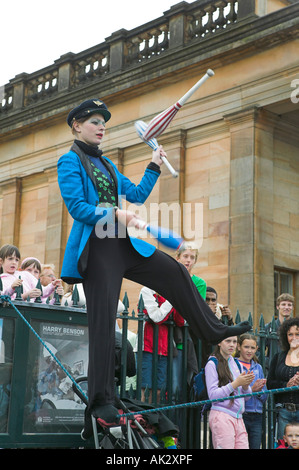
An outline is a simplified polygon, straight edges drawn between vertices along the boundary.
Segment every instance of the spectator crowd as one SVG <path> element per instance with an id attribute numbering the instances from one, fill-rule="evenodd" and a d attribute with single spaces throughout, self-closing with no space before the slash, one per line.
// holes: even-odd
<path id="1" fill-rule="evenodd" d="M 299 317 L 294 315 L 295 298 L 286 292 L 277 297 L 276 305 L 278 314 L 274 325 L 279 337 L 275 354 L 271 350 L 274 342 L 269 340 L 273 325 L 273 321 L 265 326 L 266 338 L 266 361 L 264 370 L 259 363 L 259 338 L 250 333 L 228 338 L 216 345 L 202 344 L 202 360 L 205 367 L 206 384 L 209 400 L 231 396 L 229 400 L 213 402 L 209 411 L 209 421 L 214 449 L 260 449 L 262 440 L 262 420 L 263 406 L 269 394 L 264 391 L 274 389 L 291 389 L 274 395 L 277 417 L 276 441 L 279 449 L 299 449 L 299 392 L 296 388 L 299 384 Z M 154 324 L 158 325 L 157 384 L 157 399 L 159 403 L 161 390 L 166 387 L 169 347 L 169 319 L 174 323 L 174 342 L 172 366 L 172 388 L 178 398 L 182 396 L 183 359 L 183 348 L 187 347 L 187 371 L 184 375 L 191 391 L 194 378 L 199 372 L 197 358 L 196 343 L 189 330 L 187 345 L 183 340 L 183 329 L 185 321 L 169 302 L 158 293 L 144 286 L 139 293 L 143 300 L 145 320 L 144 324 L 142 366 L 142 401 L 152 401 L 154 350 Z M 55 265 L 43 264 L 35 257 L 28 257 L 22 260 L 19 249 L 12 245 L 5 245 L 0 248 L 1 293 L 10 296 L 12 300 L 20 297 L 26 301 L 35 302 L 38 298 L 41 303 L 54 303 L 57 294 L 62 305 L 72 305 L 73 285 L 64 285 L 55 273 Z M 198 249 L 194 243 L 183 244 L 176 254 L 176 260 L 183 265 L 190 275 L 199 293 L 219 320 L 229 325 L 233 324 L 233 316 L 229 306 L 220 303 L 215 289 L 207 285 L 205 281 L 191 272 L 198 260 Z M 82 286 L 78 283 L 80 306 L 84 306 L 85 300 Z M 136 335 L 129 331 L 128 338 L 136 353 Z M 247 394 L 248 397 L 234 399 L 234 395 Z M 117 314 L 124 308 L 120 301 Z M 115 330 L 120 330 L 117 321 Z M 131 378 L 131 388 L 134 383 Z"/>

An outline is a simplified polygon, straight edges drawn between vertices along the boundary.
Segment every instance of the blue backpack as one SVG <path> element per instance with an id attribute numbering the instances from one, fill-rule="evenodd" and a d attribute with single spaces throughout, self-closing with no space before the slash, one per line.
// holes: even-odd
<path id="1" fill-rule="evenodd" d="M 193 382 L 193 390 L 194 396 L 197 401 L 202 401 L 209 400 L 206 384 L 205 375 L 205 368 L 202 368 L 198 374 L 194 377 Z M 208 360 L 209 362 L 210 360 L 214 362 L 217 369 L 218 362 L 217 358 L 213 356 L 210 356 Z M 241 373 L 242 371 L 241 365 L 239 362 L 235 357 L 235 362 L 236 362 L 240 371 Z M 210 407 L 211 405 L 212 404 L 207 405 Z"/>

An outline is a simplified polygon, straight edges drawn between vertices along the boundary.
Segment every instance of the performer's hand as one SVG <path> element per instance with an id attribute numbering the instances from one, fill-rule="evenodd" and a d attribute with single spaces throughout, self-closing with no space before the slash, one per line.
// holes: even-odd
<path id="1" fill-rule="evenodd" d="M 116 214 L 116 216 L 119 222 L 128 227 L 134 227 L 137 222 L 138 218 L 140 221 L 140 217 L 137 216 L 134 212 L 120 209 L 117 209 Z"/>
<path id="2" fill-rule="evenodd" d="M 165 151 L 163 149 L 162 145 L 160 145 L 157 150 L 153 151 L 152 156 L 152 162 L 156 163 L 157 165 L 161 166 L 163 162 L 161 158 L 161 156 L 167 157 L 167 155 Z"/>

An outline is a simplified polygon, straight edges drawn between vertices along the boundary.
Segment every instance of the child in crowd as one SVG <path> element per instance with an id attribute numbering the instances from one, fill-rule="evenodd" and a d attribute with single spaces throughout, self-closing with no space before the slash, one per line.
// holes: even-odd
<path id="1" fill-rule="evenodd" d="M 254 379 L 251 385 L 252 392 L 266 391 L 266 380 L 264 376 L 263 370 L 257 359 L 256 355 L 258 348 L 258 342 L 256 337 L 248 333 L 242 335 L 238 338 L 238 342 L 236 356 L 242 366 L 244 371 L 249 371 L 254 373 Z M 243 419 L 248 435 L 250 449 L 260 449 L 262 437 L 262 420 L 263 404 L 267 399 L 267 394 L 253 395 L 245 404 L 245 411 L 243 414 Z"/>
<path id="2" fill-rule="evenodd" d="M 16 297 L 15 289 L 20 286 L 24 287 L 21 295 L 23 300 L 30 298 L 30 301 L 34 301 L 36 297 L 40 297 L 42 293 L 40 289 L 36 288 L 37 280 L 30 272 L 20 271 L 18 269 L 20 258 L 20 254 L 19 250 L 16 246 L 7 244 L 1 247 L 0 251 L 1 277 L 4 295 L 10 295 L 13 301 Z"/>
<path id="3" fill-rule="evenodd" d="M 297 422 L 289 422 L 285 427 L 284 433 L 283 440 L 282 442 L 279 442 L 277 449 L 299 449 L 299 423 Z"/>
<path id="4" fill-rule="evenodd" d="M 196 244 L 192 242 L 186 242 L 176 251 L 176 260 L 185 266 L 193 281 L 204 300 L 206 297 L 206 290 L 207 286 L 205 281 L 196 275 L 192 274 L 192 270 L 198 258 L 199 250 Z"/>
<path id="5" fill-rule="evenodd" d="M 153 354 L 154 350 L 154 323 L 158 324 L 158 352 L 157 373 L 157 402 L 159 402 L 161 389 L 166 386 L 167 372 L 168 340 L 168 325 L 163 323 L 173 314 L 173 320 L 176 325 L 180 327 L 184 325 L 184 320 L 176 311 L 168 301 L 151 289 L 143 287 L 140 292 L 142 296 L 144 304 L 144 312 L 148 321 L 145 322 L 143 344 L 142 367 L 142 395 L 141 400 L 145 402 L 145 389 L 149 388 L 149 404 L 156 399 L 152 395 Z"/>
<path id="6" fill-rule="evenodd" d="M 214 449 L 249 449 L 248 437 L 242 416 L 245 409 L 245 398 L 239 398 L 233 399 L 234 395 L 247 394 L 251 394 L 251 389 L 250 385 L 254 378 L 254 372 L 240 372 L 240 368 L 233 356 L 235 352 L 237 344 L 237 336 L 233 336 L 225 339 L 216 346 L 213 356 L 217 358 L 217 364 L 209 359 L 205 367 L 205 372 L 207 391 L 210 400 L 231 396 L 233 398 L 223 401 L 213 402 L 209 416 L 209 423 L 212 434 L 213 445 Z"/>
<path id="7" fill-rule="evenodd" d="M 38 275 L 39 268 L 41 267 L 39 260 L 35 258 L 26 258 L 22 263 L 21 270 L 18 270 L 19 263 L 21 258 L 19 249 L 16 246 L 7 244 L 1 247 L 0 251 L 1 277 L 3 288 L 3 293 L 6 295 L 10 295 L 13 301 L 16 297 L 15 288 L 22 285 L 23 289 L 21 296 L 23 300 L 27 300 L 28 296 L 32 302 L 39 296 L 44 304 L 48 297 L 55 289 L 58 284 L 62 280 L 57 280 L 50 285 L 47 289 L 40 289 L 36 287 L 39 278 Z"/>
<path id="8" fill-rule="evenodd" d="M 176 252 L 175 258 L 180 264 L 184 265 L 202 298 L 205 300 L 206 296 L 206 290 L 207 286 L 205 281 L 201 278 L 193 274 L 192 275 L 192 270 L 197 261 L 199 253 L 198 246 L 193 242 L 185 242 Z M 182 378 L 183 376 L 183 331 L 181 327 L 176 326 L 174 330 L 174 340 L 176 345 L 176 349 L 173 361 L 173 391 L 177 396 L 177 392 L 179 392 L 178 398 L 182 398 L 181 394 L 183 386 Z M 186 376 L 188 384 L 190 385 L 193 377 L 198 373 L 198 366 L 195 347 L 190 334 L 188 334 L 187 353 L 187 374 Z M 195 341 L 197 343 L 196 338 Z"/>
<path id="9" fill-rule="evenodd" d="M 21 271 L 26 271 L 30 272 L 38 281 L 40 279 L 41 269 L 41 265 L 40 261 L 36 258 L 32 257 L 28 257 L 24 259 L 21 264 Z"/>
<path id="10" fill-rule="evenodd" d="M 21 266 L 21 271 L 26 271 L 31 273 L 37 280 L 41 279 L 42 270 L 44 269 L 38 259 L 34 257 L 27 257 L 22 261 Z M 55 275 L 52 280 L 47 284 L 42 285 L 42 292 L 41 299 L 42 303 L 46 303 L 47 299 L 53 294 L 56 288 L 59 295 L 63 295 L 64 291 L 62 285 L 62 281 L 59 279 L 55 279 Z M 56 299 L 52 298 L 49 303 L 53 303 Z"/>

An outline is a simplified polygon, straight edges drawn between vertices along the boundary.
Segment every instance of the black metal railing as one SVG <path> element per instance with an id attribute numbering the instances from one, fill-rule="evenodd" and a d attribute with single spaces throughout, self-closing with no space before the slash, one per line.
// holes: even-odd
<path id="1" fill-rule="evenodd" d="M 183 362 L 181 382 L 181 390 L 173 390 L 173 351 L 174 347 L 173 335 L 175 324 L 171 319 L 164 323 L 168 325 L 168 342 L 167 375 L 166 385 L 158 395 L 157 390 L 158 331 L 159 325 L 153 324 L 153 369 L 151 397 L 151 403 L 158 407 L 174 408 L 167 413 L 171 419 L 179 425 L 181 432 L 180 445 L 185 449 L 201 448 L 206 450 L 211 444 L 211 438 L 208 423 L 208 412 L 203 410 L 201 406 L 192 406 L 185 408 L 175 407 L 183 403 L 193 403 L 197 401 L 187 381 L 187 346 L 189 331 L 188 325 L 183 326 Z M 122 379 L 118 391 L 121 397 L 129 396 L 136 399 L 141 399 L 141 375 L 144 322 L 147 321 L 147 316 L 143 313 L 144 307 L 141 297 L 138 306 L 138 314 L 136 315 L 134 309 L 130 315 L 128 299 L 126 295 L 124 299 L 125 310 L 118 317 L 122 324 L 122 329 L 124 336 L 122 355 L 123 364 L 125 364 L 126 350 L 126 336 L 130 327 L 137 332 L 136 361 L 137 366 L 136 387 L 130 386 L 129 391 L 125 386 L 125 367 L 122 371 Z M 266 377 L 269 363 L 276 352 L 278 347 L 278 338 L 274 315 L 271 323 L 271 327 L 266 330 L 263 315 L 260 315 L 258 328 L 252 328 L 251 332 L 258 338 L 259 346 L 259 361 Z M 263 427 L 262 448 L 273 448 L 274 444 L 276 415 L 273 397 L 270 393 L 267 401 L 264 405 L 263 414 Z M 203 353 L 212 352 L 212 346 L 208 345 L 197 339 L 194 344 L 196 352 L 199 370 L 204 364 L 205 360 Z M 234 320 L 235 324 L 242 321 L 238 310 Z M 252 326 L 253 324 L 252 316 L 250 312 L 247 319 Z M 146 400 L 150 397 L 148 389 L 144 394 Z"/>

